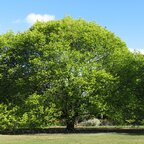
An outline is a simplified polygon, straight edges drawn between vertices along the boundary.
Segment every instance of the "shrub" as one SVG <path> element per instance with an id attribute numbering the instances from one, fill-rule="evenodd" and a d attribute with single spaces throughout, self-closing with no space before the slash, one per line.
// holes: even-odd
<path id="1" fill-rule="evenodd" d="M 99 119 L 94 118 L 92 119 L 86 120 L 80 123 L 81 126 L 99 126 L 101 122 L 100 121 Z"/>

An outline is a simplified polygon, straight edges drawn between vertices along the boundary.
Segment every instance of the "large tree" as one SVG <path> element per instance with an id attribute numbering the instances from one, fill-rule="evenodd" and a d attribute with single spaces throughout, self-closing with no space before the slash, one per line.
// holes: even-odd
<path id="1" fill-rule="evenodd" d="M 107 108 L 105 99 L 111 94 L 113 86 L 115 80 L 108 70 L 107 72 L 108 63 L 118 55 L 122 57 L 124 52 L 128 52 L 128 50 L 124 42 L 123 42 L 117 37 L 112 33 L 104 28 L 94 23 L 89 23 L 83 20 L 74 20 L 68 17 L 67 17 L 62 20 L 56 21 L 52 21 L 47 23 L 43 23 L 39 22 L 32 27 L 29 31 L 32 33 L 38 33 L 42 34 L 45 38 L 44 43 L 42 47 L 40 47 L 42 52 L 43 52 L 42 56 L 31 62 L 38 68 L 37 72 L 39 78 L 42 78 L 41 82 L 43 87 L 43 91 L 48 97 L 52 97 L 54 103 L 56 103 L 57 107 L 61 113 L 61 117 L 65 122 L 68 129 L 73 129 L 76 119 L 82 115 L 88 114 L 91 115 L 97 115 L 101 113 L 104 113 L 106 108 Z"/>
<path id="2" fill-rule="evenodd" d="M 116 75 L 111 74 L 113 62 L 110 64 L 111 60 L 116 59 L 117 54 L 122 57 L 122 52 L 127 52 L 128 50 L 125 43 L 119 38 L 109 31 L 93 22 L 87 22 L 81 19 L 75 20 L 69 17 L 67 17 L 61 20 L 51 21 L 46 23 L 38 22 L 28 30 L 26 32 L 17 34 L 11 41 L 10 45 L 6 45 L 6 51 L 3 45 L 1 47 L 5 52 L 1 54 L 0 61 L 2 65 L 1 78 L 2 83 L 9 83 L 10 87 L 9 91 L 14 92 L 9 94 L 3 86 L 2 90 L 6 92 L 0 94 L 4 101 L 12 101 L 16 104 L 26 100 L 30 95 L 35 94 L 41 95 L 41 99 L 45 99 L 44 105 L 48 105 L 52 101 L 56 106 L 56 111 L 60 113 L 59 119 L 64 121 L 68 130 L 73 129 L 75 123 L 78 118 L 84 115 L 91 116 L 98 116 L 100 113 L 105 114 L 108 108 L 106 99 L 107 100 L 113 91 L 114 84 L 116 80 Z"/>

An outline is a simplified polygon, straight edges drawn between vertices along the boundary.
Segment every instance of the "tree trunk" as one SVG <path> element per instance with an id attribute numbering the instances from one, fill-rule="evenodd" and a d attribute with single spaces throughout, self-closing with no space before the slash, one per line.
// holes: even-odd
<path id="1" fill-rule="evenodd" d="M 73 132 L 74 130 L 74 123 L 76 123 L 72 120 L 71 120 L 67 122 L 67 125 L 66 130 L 69 132 Z"/>

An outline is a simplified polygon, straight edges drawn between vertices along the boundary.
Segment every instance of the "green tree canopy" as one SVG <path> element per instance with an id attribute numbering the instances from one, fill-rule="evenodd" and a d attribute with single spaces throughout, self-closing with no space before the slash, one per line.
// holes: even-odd
<path id="1" fill-rule="evenodd" d="M 111 98 L 112 93 L 116 83 L 117 77 L 117 72 L 120 68 L 114 62 L 120 63 L 125 60 L 123 58 L 129 51 L 124 42 L 113 33 L 93 22 L 87 22 L 81 19 L 75 20 L 69 17 L 67 17 L 61 20 L 46 22 L 38 22 L 25 32 L 16 34 L 7 34 L 0 37 L 0 46 L 1 52 L 0 57 L 1 71 L 0 69 L 1 91 L 0 95 L 2 103 L 11 102 L 16 105 L 20 104 L 29 98 L 31 95 L 36 94 L 46 101 L 44 103 L 47 107 L 51 102 L 55 104 L 56 108 L 59 113 L 59 119 L 64 121 L 67 126 L 67 129 L 73 129 L 75 121 L 83 115 L 93 116 L 97 116 L 102 113 L 103 114 L 108 111 L 107 99 Z"/>

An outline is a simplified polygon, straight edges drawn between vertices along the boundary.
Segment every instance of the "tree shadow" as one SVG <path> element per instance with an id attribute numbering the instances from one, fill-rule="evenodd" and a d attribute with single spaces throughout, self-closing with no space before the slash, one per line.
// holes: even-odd
<path id="1" fill-rule="evenodd" d="M 42 133 L 49 134 L 67 134 L 71 133 L 80 134 L 86 134 L 103 133 L 110 133 L 125 134 L 134 136 L 139 135 L 144 135 L 144 128 L 136 128 L 138 129 L 134 128 L 135 129 L 131 128 L 126 128 L 128 129 L 120 128 L 76 128 L 71 131 L 70 131 L 65 128 L 44 128 L 46 129 L 40 128 L 35 128 L 31 129 L 20 129 L 6 130 L 0 131 L 0 134 L 9 135 L 30 134 L 44 134 Z"/>

